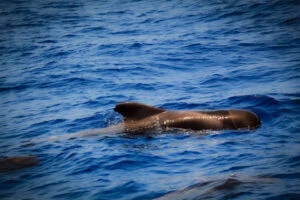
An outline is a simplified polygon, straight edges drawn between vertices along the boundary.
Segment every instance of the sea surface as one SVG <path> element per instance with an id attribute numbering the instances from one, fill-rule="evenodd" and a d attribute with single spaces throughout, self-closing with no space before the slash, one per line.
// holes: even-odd
<path id="1" fill-rule="evenodd" d="M 32 0 L 1 0 L 0 5 L 0 157 L 23 155 L 36 155 L 40 160 L 38 165 L 20 170 L 0 173 L 0 199 L 46 199 L 145 200 L 157 198 L 202 199 L 300 199 L 300 3 L 296 0 L 254 1 L 154 0 L 76 0 Z M 189 131 L 175 131 L 139 136 L 131 136 L 124 134 L 84 137 L 71 140 L 64 139 L 67 135 L 86 130 L 107 127 L 122 121 L 122 117 L 113 111 L 115 104 L 127 101 L 134 101 L 172 110 L 196 110 L 247 109 L 256 113 L 262 119 L 262 126 L 256 130 L 195 132 Z"/>

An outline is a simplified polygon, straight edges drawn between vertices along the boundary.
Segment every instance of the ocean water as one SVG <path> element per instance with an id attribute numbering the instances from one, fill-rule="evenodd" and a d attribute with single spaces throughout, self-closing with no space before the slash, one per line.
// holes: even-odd
<path id="1" fill-rule="evenodd" d="M 170 198 L 174 191 L 185 191 L 175 196 L 181 199 L 300 199 L 300 194 L 300 47 L 300 3 L 295 0 L 261 1 L 231 1 L 129 0 L 80 0 L 76 1 L 42 0 L 29 1 L 23 0 L 1 0 L 0 5 L 0 157 L 22 155 L 36 155 L 41 161 L 34 167 L 0 174 L 0 199 L 121 199 L 125 200 L 138 199 Z M 115 104 L 126 101 L 135 101 L 172 110 L 248 109 L 258 114 L 263 122 L 258 130 L 244 131 L 175 132 L 171 131 L 147 136 L 128 136 L 124 135 L 98 136 L 65 140 L 52 140 L 52 136 L 61 137 L 81 131 L 106 127 L 122 121 L 122 117 L 113 111 Z M 215 187 L 232 178 L 246 184 L 229 187 Z M 29 146 L 27 141 L 34 141 L 42 137 L 42 141 Z M 196 194 L 191 195 L 191 189 L 196 188 Z M 205 188 L 210 194 L 203 194 Z M 208 185 L 198 184 L 209 181 Z"/>

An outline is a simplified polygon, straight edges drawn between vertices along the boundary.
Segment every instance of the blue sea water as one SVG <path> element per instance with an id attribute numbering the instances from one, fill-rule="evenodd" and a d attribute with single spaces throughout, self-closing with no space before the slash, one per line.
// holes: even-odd
<path id="1" fill-rule="evenodd" d="M 207 180 L 216 181 L 234 176 L 241 181 L 254 178 L 253 185 L 235 190 L 226 190 L 211 199 L 300 199 L 300 193 L 300 88 L 300 1 L 287 0 L 267 1 L 260 0 L 248 1 L 140 0 L 110 0 L 104 1 L 88 0 L 68 1 L 50 0 L 1 0 L 0 8 L 0 156 L 35 155 L 40 159 L 38 166 L 0 174 L 0 199 L 153 199 Z M 249 131 L 225 131 L 201 133 L 189 132 L 169 132 L 147 136 L 130 137 L 125 135 L 98 136 L 68 140 L 51 141 L 51 136 L 63 136 L 85 130 L 106 127 L 121 121 L 122 117 L 112 111 L 116 103 L 134 101 L 173 110 L 249 109 L 258 114 L 262 121 L 262 128 Z M 43 142 L 32 145 L 25 145 L 36 138 L 44 138 Z"/>

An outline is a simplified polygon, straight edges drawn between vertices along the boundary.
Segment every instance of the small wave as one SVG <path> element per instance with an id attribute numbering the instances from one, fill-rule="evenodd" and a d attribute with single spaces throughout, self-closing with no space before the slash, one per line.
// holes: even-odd
<path id="1" fill-rule="evenodd" d="M 114 170 L 118 169 L 127 170 L 133 170 L 139 168 L 138 166 L 142 166 L 145 167 L 150 164 L 152 164 L 148 162 L 150 161 L 142 160 L 131 160 L 127 159 L 119 161 L 109 164 L 107 164 L 103 167 L 107 170 Z"/>
<path id="2" fill-rule="evenodd" d="M 200 83 L 202 84 L 200 85 L 207 86 L 210 88 L 218 87 L 219 86 L 223 86 L 225 84 L 229 84 L 233 82 L 237 82 L 235 81 L 237 80 L 231 77 L 227 77 L 219 74 L 212 74 L 214 75 L 210 76 L 208 80 L 204 80 Z"/>
<path id="3" fill-rule="evenodd" d="M 9 189 L 10 189 L 15 186 L 20 185 L 23 183 L 24 183 L 25 180 L 19 179 L 7 179 L 9 180 L 5 180 L 0 182 L 1 184 L 1 188 L 2 190 Z M 1 195 L 0 193 L 0 198 L 4 198 L 6 197 L 5 195 Z"/>
<path id="4" fill-rule="evenodd" d="M 85 167 L 83 167 L 80 169 L 74 171 L 68 174 L 70 176 L 81 174 L 88 174 L 100 169 L 101 169 L 101 165 L 97 164 L 92 165 L 90 164 L 85 164 Z"/>
<path id="5" fill-rule="evenodd" d="M 86 193 L 87 194 L 90 192 L 86 190 L 87 191 L 71 191 L 63 192 L 62 194 L 58 194 L 51 197 L 54 199 L 74 199 L 79 198 L 86 197 Z"/>
<path id="6" fill-rule="evenodd" d="M 53 40 L 48 39 L 41 41 L 38 43 L 45 44 L 53 44 L 57 43 L 57 40 Z"/>
<path id="7" fill-rule="evenodd" d="M 146 83 L 126 83 L 124 84 L 123 84 L 121 88 L 125 90 L 125 89 L 128 90 L 140 90 L 155 91 L 157 89 L 154 85 L 149 83 L 150 84 Z"/>
<path id="8" fill-rule="evenodd" d="M 91 100 L 88 101 L 83 103 L 82 105 L 88 108 L 96 108 L 102 105 L 99 101 Z"/>
<path id="9" fill-rule="evenodd" d="M 285 194 L 275 195 L 269 198 L 265 198 L 268 200 L 283 200 L 281 199 L 290 200 L 295 200 L 300 199 L 300 193 L 283 193 Z"/>
<path id="10" fill-rule="evenodd" d="M 84 5 L 78 2 L 68 1 L 64 1 L 66 2 L 49 2 L 49 3 L 47 2 L 42 4 L 41 6 L 43 9 L 47 9 L 51 8 L 56 9 L 68 9 L 79 8 L 83 6 Z"/>
<path id="11" fill-rule="evenodd" d="M 139 31 L 137 30 L 125 30 L 123 31 L 119 31 L 113 32 L 110 34 L 117 35 L 138 35 Z"/>
<path id="12" fill-rule="evenodd" d="M 274 178 L 287 179 L 298 179 L 299 181 L 300 177 L 300 173 L 283 173 L 281 174 L 274 174 L 273 176 Z"/>
<path id="13" fill-rule="evenodd" d="M 44 128 L 47 124 L 47 126 L 51 126 L 63 123 L 67 121 L 66 119 L 53 119 L 55 120 L 51 120 L 39 122 L 31 125 L 30 128 L 43 126 Z"/>
<path id="14" fill-rule="evenodd" d="M 251 103 L 253 107 L 276 107 L 280 105 L 279 101 L 271 97 L 264 95 L 245 95 L 241 96 L 234 96 L 229 98 L 228 100 L 231 105 L 236 105 L 248 103 Z"/>
<path id="15" fill-rule="evenodd" d="M 6 92 L 15 91 L 19 91 L 24 90 L 31 87 L 30 85 L 18 85 L 20 86 L 5 87 L 0 87 L 0 92 Z"/>
<path id="16" fill-rule="evenodd" d="M 120 11 L 114 11 L 102 12 L 97 15 L 103 16 L 102 15 L 104 16 L 111 15 L 118 15 L 116 16 L 120 15 L 125 14 L 128 12 L 126 10 L 122 10 Z"/>
<path id="17" fill-rule="evenodd" d="M 68 38 L 74 38 L 79 36 L 75 34 L 65 34 L 67 35 L 63 35 L 63 37 Z"/>
<path id="18" fill-rule="evenodd" d="M 136 42 L 137 43 L 133 43 L 131 46 L 131 48 L 135 49 L 136 48 L 140 48 L 144 46 L 144 44 Z"/>
<path id="19" fill-rule="evenodd" d="M 240 11 L 232 10 L 234 11 L 223 14 L 218 17 L 222 18 L 233 17 L 237 16 L 238 17 L 242 17 L 240 16 L 246 13 L 245 11 Z"/>
<path id="20" fill-rule="evenodd" d="M 209 104 L 203 103 L 188 103 L 184 101 L 178 101 L 174 102 L 169 102 L 162 105 L 161 108 L 168 109 L 182 110 L 183 109 L 192 110 L 196 110 L 196 109 L 198 110 L 207 108 Z"/>
<path id="21" fill-rule="evenodd" d="M 69 55 L 75 52 L 74 50 L 69 50 L 67 51 L 61 51 L 57 53 L 53 54 L 53 57 L 64 57 Z"/>
<path id="22" fill-rule="evenodd" d="M 130 194 L 136 193 L 139 192 L 140 188 L 142 185 L 133 181 L 128 181 L 122 184 L 121 185 L 108 187 L 107 190 L 102 191 L 95 194 L 92 199 L 132 199 Z M 123 192 L 126 191 L 125 193 Z"/>
<path id="23" fill-rule="evenodd" d="M 231 167 L 225 170 L 222 170 L 222 173 L 231 172 L 229 173 L 238 172 L 242 169 L 245 169 L 253 167 L 251 166 L 234 166 L 232 167 Z"/>
<path id="24" fill-rule="evenodd" d="M 281 22 L 282 25 L 290 25 L 288 26 L 292 25 L 296 25 L 299 24 L 300 20 L 300 17 L 290 17 L 292 18 L 288 18 Z"/>
<path id="25" fill-rule="evenodd" d="M 81 31 L 82 33 L 86 33 L 95 32 L 104 31 L 107 29 L 105 28 L 100 26 L 98 27 L 83 28 Z"/>
<path id="26" fill-rule="evenodd" d="M 67 181 L 61 181 L 57 182 L 45 183 L 42 183 L 42 185 L 34 187 L 28 190 L 30 191 L 34 191 L 43 189 L 54 186 L 56 186 L 69 182 Z"/>

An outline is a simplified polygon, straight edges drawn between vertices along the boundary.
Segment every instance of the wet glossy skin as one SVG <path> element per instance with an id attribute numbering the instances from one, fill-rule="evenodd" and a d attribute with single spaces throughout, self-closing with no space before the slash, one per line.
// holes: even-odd
<path id="1" fill-rule="evenodd" d="M 125 126 L 126 131 L 130 132 L 141 131 L 145 131 L 158 128 L 164 129 L 169 128 L 177 128 L 195 130 L 225 130 L 229 129 L 233 130 L 242 129 L 252 129 L 260 127 L 261 125 L 260 119 L 253 112 L 244 110 L 230 110 L 208 111 L 168 111 L 158 108 L 153 107 L 138 103 L 130 102 L 126 103 L 117 104 L 114 110 L 122 114 L 124 118 Z"/>

